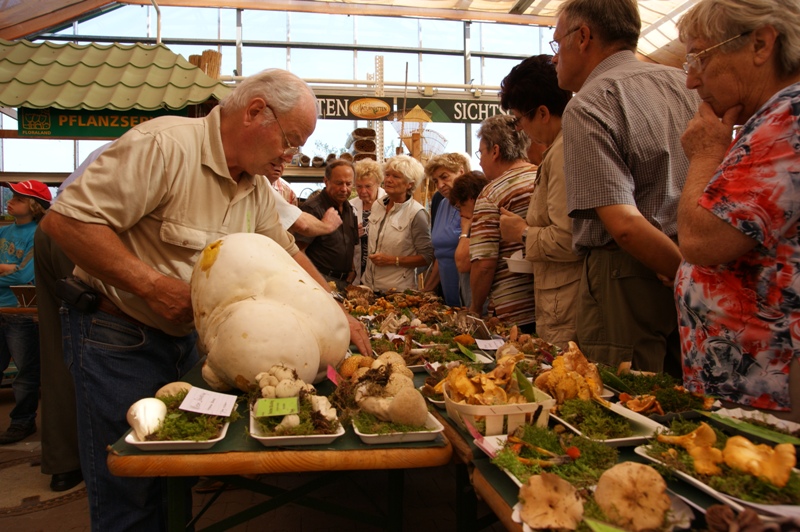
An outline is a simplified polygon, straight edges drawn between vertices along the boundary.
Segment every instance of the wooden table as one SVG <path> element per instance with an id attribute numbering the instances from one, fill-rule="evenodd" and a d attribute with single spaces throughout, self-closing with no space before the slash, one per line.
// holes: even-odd
<path id="1" fill-rule="evenodd" d="M 169 530 L 185 530 L 185 478 L 200 476 L 215 477 L 232 484 L 274 497 L 273 499 L 225 519 L 207 530 L 224 530 L 289 502 L 296 502 L 393 530 L 402 530 L 402 500 L 405 469 L 442 466 L 449 463 L 453 453 L 451 442 L 443 434 L 430 442 L 371 445 L 362 443 L 350 426 L 346 427 L 346 433 L 330 445 L 286 448 L 268 448 L 248 435 L 249 416 L 245 405 L 240 405 L 241 418 L 231 423 L 225 438 L 210 449 L 194 451 L 142 451 L 126 443 L 123 437 L 109 448 L 108 467 L 112 474 L 129 477 L 167 477 L 169 496 Z M 310 499 L 307 495 L 315 489 L 333 481 L 337 472 L 350 470 L 387 470 L 389 477 L 388 516 L 370 516 Z M 313 480 L 293 490 L 289 491 L 239 476 L 293 472 L 330 472 L 321 479 Z M 199 386 L 199 364 L 184 379 Z"/>

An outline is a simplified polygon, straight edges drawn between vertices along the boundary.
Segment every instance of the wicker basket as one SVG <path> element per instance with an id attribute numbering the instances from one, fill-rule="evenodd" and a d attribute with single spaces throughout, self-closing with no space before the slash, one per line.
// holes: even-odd
<path id="1" fill-rule="evenodd" d="M 542 427 L 547 426 L 550 411 L 557 401 L 536 387 L 534 391 L 537 401 L 533 403 L 528 403 L 488 406 L 480 405 L 472 405 L 457 403 L 450 398 L 447 384 L 444 384 L 444 392 L 445 406 L 449 417 L 458 422 L 460 426 L 466 430 L 465 419 L 475 426 L 476 418 L 485 418 L 485 436 L 501 435 L 511 433 L 519 426 L 527 422 Z"/>

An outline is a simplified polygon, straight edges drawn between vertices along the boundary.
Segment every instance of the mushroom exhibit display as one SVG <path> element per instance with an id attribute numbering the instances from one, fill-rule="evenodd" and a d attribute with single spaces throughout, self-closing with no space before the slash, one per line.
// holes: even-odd
<path id="1" fill-rule="evenodd" d="M 296 371 L 300 379 L 306 382 L 320 382 L 328 365 L 336 366 L 345 356 L 349 343 L 349 330 L 347 320 L 340 307 L 326 290 L 274 241 L 265 236 L 251 233 L 236 233 L 213 242 L 204 249 L 194 268 L 191 281 L 192 300 L 200 350 L 208 355 L 202 371 L 204 380 L 215 390 L 223 391 L 235 388 L 246 391 L 252 383 L 252 378 L 266 368 L 282 363 Z"/>

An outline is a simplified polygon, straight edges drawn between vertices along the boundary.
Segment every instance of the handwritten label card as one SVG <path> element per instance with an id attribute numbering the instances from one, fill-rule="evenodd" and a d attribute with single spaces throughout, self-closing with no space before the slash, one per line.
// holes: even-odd
<path id="1" fill-rule="evenodd" d="M 181 410 L 216 416 L 229 417 L 234 409 L 236 402 L 236 396 L 206 390 L 196 387 L 192 387 L 179 407 Z"/>
<path id="2" fill-rule="evenodd" d="M 291 397 L 287 398 L 275 398 L 267 399 L 263 398 L 256 401 L 255 408 L 255 417 L 262 417 L 283 416 L 300 412 L 299 411 L 298 397 Z"/>
<path id="3" fill-rule="evenodd" d="M 491 350 L 496 350 L 500 348 L 505 342 L 501 339 L 495 339 L 485 340 L 476 338 L 476 342 L 479 348 L 484 351 Z"/>

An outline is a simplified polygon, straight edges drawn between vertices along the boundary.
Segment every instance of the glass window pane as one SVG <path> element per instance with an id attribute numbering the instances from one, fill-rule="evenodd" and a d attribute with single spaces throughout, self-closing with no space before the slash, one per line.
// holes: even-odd
<path id="1" fill-rule="evenodd" d="M 244 40 L 263 41 L 272 41 L 285 42 L 287 31 L 287 13 L 283 12 L 264 11 L 254 10 L 244 10 L 242 17 L 242 37 Z"/>
<path id="2" fill-rule="evenodd" d="M 70 140 L 11 139 L 4 139 L 4 171 L 13 172 L 72 172 L 74 168 L 74 155 L 73 148 L 74 142 Z M 32 154 L 41 154 L 36 157 Z"/>
<path id="3" fill-rule="evenodd" d="M 353 44 L 353 17 L 342 15 L 331 15 L 311 13 L 290 13 L 290 33 L 291 41 L 298 42 L 340 44 Z"/>
<path id="4" fill-rule="evenodd" d="M 125 37 L 147 37 L 147 23 L 148 9 L 151 14 L 152 36 L 156 36 L 156 24 L 155 13 L 150 6 L 141 6 L 127 5 L 123 7 L 78 24 L 77 33 L 83 35 L 115 35 Z M 73 35 L 73 28 L 69 27 L 57 33 L 61 35 Z"/>
<path id="5" fill-rule="evenodd" d="M 213 39 L 218 38 L 218 22 L 219 10 L 215 8 L 193 8 L 169 7 L 161 7 L 162 31 L 162 38 L 180 38 Z M 158 29 L 154 13 L 151 17 L 151 32 L 154 37 Z"/>
<path id="6" fill-rule="evenodd" d="M 242 49 L 242 67 L 243 71 L 240 75 L 249 76 L 268 68 L 278 68 L 287 69 L 286 58 L 286 48 L 246 47 Z"/>
<path id="7" fill-rule="evenodd" d="M 455 21 L 441 21 L 424 19 L 420 21 L 422 32 L 422 46 L 426 48 L 442 49 L 459 50 L 463 50 L 463 23 Z"/>
<path id="8" fill-rule="evenodd" d="M 479 35 L 476 36 L 474 30 L 471 45 L 472 51 L 481 51 L 501 53 L 512 53 L 529 56 L 540 53 L 540 39 L 538 26 L 527 26 L 485 23 L 479 23 L 472 26 L 480 26 Z"/>
<path id="9" fill-rule="evenodd" d="M 464 62 L 463 58 L 455 56 L 448 56 L 428 54 L 424 54 L 422 60 L 422 81 L 426 83 L 432 82 L 436 82 L 448 84 L 460 84 L 464 83 Z"/>
<path id="10" fill-rule="evenodd" d="M 400 47 L 415 47 L 419 46 L 417 20 L 408 18 L 393 18 L 381 17 L 359 16 L 356 22 L 356 36 L 358 44 L 377 45 Z"/>
<path id="11" fill-rule="evenodd" d="M 290 70 L 301 78 L 349 80 L 353 78 L 353 53 L 349 51 L 323 50 L 297 49 L 291 49 L 291 66 Z"/>
<path id="12" fill-rule="evenodd" d="M 521 62 L 521 60 L 511 59 L 487 59 L 483 62 L 483 66 L 480 58 L 473 57 L 471 64 L 471 72 L 476 84 L 495 86 L 499 86 L 502 80 L 510 71 L 515 66 Z"/>

